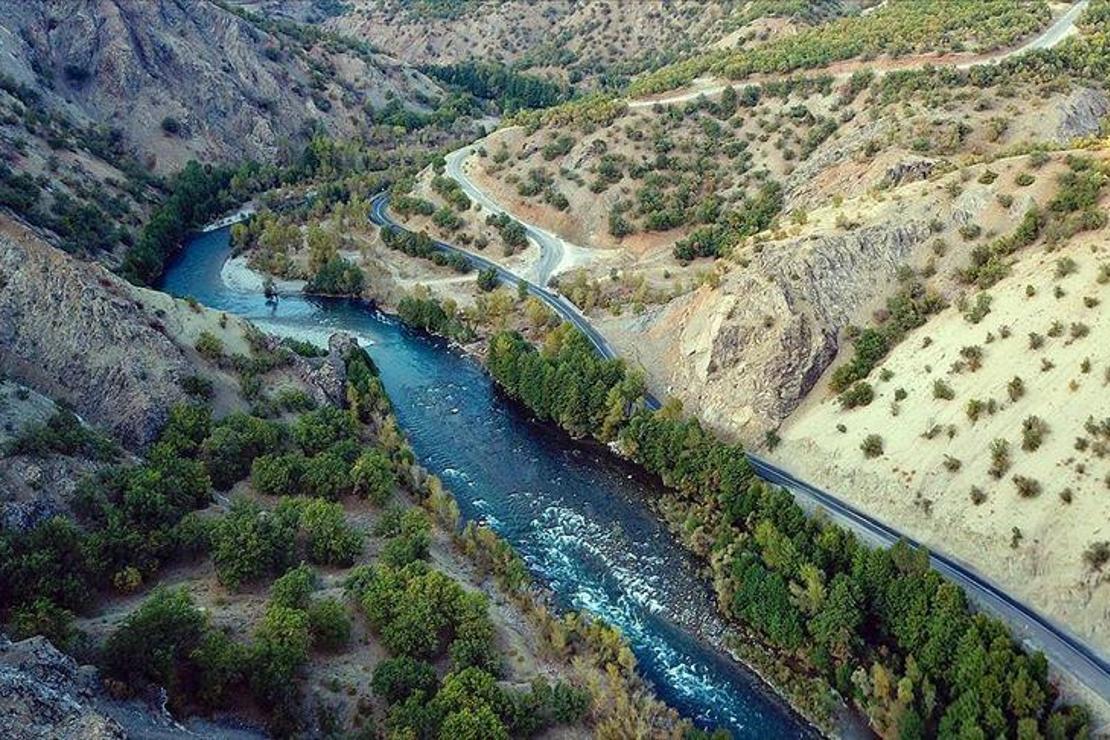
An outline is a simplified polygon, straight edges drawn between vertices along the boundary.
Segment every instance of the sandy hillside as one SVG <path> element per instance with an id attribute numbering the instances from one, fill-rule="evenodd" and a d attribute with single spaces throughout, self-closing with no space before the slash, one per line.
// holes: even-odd
<path id="1" fill-rule="evenodd" d="M 792 415 L 782 430 L 783 444 L 771 454 L 775 460 L 922 541 L 969 562 L 1010 591 L 1106 650 L 1110 645 L 1110 569 L 1091 562 L 1093 544 L 1110 541 L 1110 318 L 1104 306 L 1110 298 L 1110 259 L 1105 231 L 1079 238 L 1053 253 L 1040 248 L 1027 254 L 1011 275 L 990 290 L 990 313 L 973 325 L 955 304 L 909 335 L 868 378 L 876 390 L 871 404 L 848 412 L 819 384 L 807 402 Z M 1009 466 L 992 476 L 992 445 L 1003 439 L 1009 446 Z M 871 433 L 882 437 L 882 454 L 869 460 L 860 446 Z M 1059 268 L 1060 260 L 1075 260 L 1075 272 Z M 1034 450 L 1036 431 L 1023 433 L 1023 426 L 1042 431 L 1040 444 Z M 981 367 L 972 371 L 973 356 L 981 352 Z M 951 387 L 954 398 L 945 401 L 943 388 Z"/>

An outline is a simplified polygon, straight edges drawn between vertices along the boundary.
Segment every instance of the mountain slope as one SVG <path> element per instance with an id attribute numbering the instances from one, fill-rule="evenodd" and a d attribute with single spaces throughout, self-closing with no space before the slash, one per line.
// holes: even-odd
<path id="1" fill-rule="evenodd" d="M 54 112 L 81 124 L 93 122 L 116 131 L 159 173 L 177 169 L 190 158 L 229 160 L 248 158 L 271 161 L 316 122 L 335 137 L 357 133 L 365 116 L 363 106 L 383 107 L 392 100 L 419 110 L 439 96 L 439 90 L 428 78 L 383 56 L 296 28 L 275 26 L 240 15 L 207 0 L 58 0 L 42 3 L 1 0 L 0 5 L 0 37 L 7 52 L 6 75 L 36 92 Z"/>

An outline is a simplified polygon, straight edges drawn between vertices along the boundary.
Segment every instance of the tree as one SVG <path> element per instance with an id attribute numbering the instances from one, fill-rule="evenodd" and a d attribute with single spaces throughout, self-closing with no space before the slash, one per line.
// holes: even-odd
<path id="1" fill-rule="evenodd" d="M 858 641 L 858 630 L 863 618 L 863 614 L 858 605 L 859 601 L 849 577 L 844 574 L 838 574 L 833 580 L 824 604 L 807 626 L 815 639 L 835 656 L 846 661 L 852 653 Z"/>
<path id="2" fill-rule="evenodd" d="M 381 506 L 387 502 L 395 484 L 395 478 L 391 462 L 384 452 L 377 448 L 369 448 L 363 452 L 355 463 L 351 471 L 352 482 L 355 493 L 366 498 L 374 505 Z"/>
<path id="3" fill-rule="evenodd" d="M 406 511 L 400 517 L 398 529 L 386 544 L 381 553 L 381 560 L 384 564 L 400 569 L 409 563 L 426 558 L 430 544 L 430 523 L 427 516 L 419 509 L 414 508 Z"/>
<path id="4" fill-rule="evenodd" d="M 473 710 L 462 710 L 449 714 L 445 717 L 438 737 L 442 740 L 508 740 L 509 735 L 501 719 L 489 707 L 483 706 Z"/>
<path id="5" fill-rule="evenodd" d="M 362 550 L 362 534 L 348 525 L 342 507 L 338 504 L 319 499 L 313 499 L 304 503 L 299 519 L 299 527 L 304 536 L 306 553 L 309 560 L 317 564 L 327 565 L 350 566 Z"/>
<path id="6" fill-rule="evenodd" d="M 164 687 L 173 695 L 180 689 L 187 657 L 199 646 L 207 628 L 206 618 L 183 588 L 173 590 L 159 588 L 111 634 L 104 648 L 104 665 L 111 675 L 133 686 L 139 686 L 148 683 Z"/>
<path id="7" fill-rule="evenodd" d="M 333 598 L 326 598 L 312 602 L 308 609 L 309 628 L 312 636 L 314 647 L 325 650 L 336 650 L 346 645 L 350 641 L 351 624 L 346 608 L 337 600 Z"/>
<path id="8" fill-rule="evenodd" d="M 199 702 L 208 708 L 217 708 L 226 706 L 232 697 L 234 687 L 245 680 L 245 668 L 249 659 L 249 651 L 247 647 L 235 642 L 222 631 L 214 629 L 209 629 L 189 656 L 190 661 L 196 666 L 196 695 Z"/>
<path id="9" fill-rule="evenodd" d="M 315 590 L 317 577 L 315 572 L 304 563 L 299 566 L 291 569 L 274 581 L 270 591 L 270 604 L 295 609 L 305 610 L 309 607 L 312 592 Z"/>
<path id="10" fill-rule="evenodd" d="M 303 454 L 299 452 L 280 454 L 269 454 L 256 457 L 251 466 L 251 484 L 257 492 L 270 496 L 297 495 L 302 491 L 302 483 L 307 461 Z"/>
<path id="11" fill-rule="evenodd" d="M 371 683 L 372 689 L 375 694 L 384 698 L 387 703 L 393 704 L 406 698 L 419 690 L 431 696 L 438 682 L 435 670 L 429 663 L 404 656 L 382 660 L 375 668 Z"/>
<path id="12" fill-rule="evenodd" d="M 214 524 L 212 532 L 213 556 L 219 581 L 230 589 L 237 589 L 243 584 L 286 569 L 294 558 L 295 524 L 286 517 L 262 509 L 257 504 L 245 499 L 235 499 L 228 513 Z"/>
<path id="13" fill-rule="evenodd" d="M 368 580 L 360 595 L 360 602 L 371 628 L 380 634 L 383 643 L 391 652 L 412 657 L 432 657 L 443 653 L 444 638 L 453 623 L 462 589 L 459 585 L 440 572 L 430 569 L 421 561 L 416 561 L 399 570 L 382 565 L 372 569 Z"/>
<path id="14" fill-rule="evenodd" d="M 288 700 L 294 689 L 293 679 L 297 671 L 307 662 L 311 643 L 308 615 L 302 610 L 271 604 L 267 609 L 252 646 L 250 663 L 251 667 L 250 678 L 252 690 L 261 702 L 273 704 Z"/>
<path id="15" fill-rule="evenodd" d="M 217 424 L 201 447 L 200 454 L 211 478 L 213 487 L 224 492 L 248 474 L 254 458 L 275 450 L 281 441 L 282 431 L 278 424 L 241 413 L 233 413 Z"/>
<path id="16" fill-rule="evenodd" d="M 314 274 L 319 272 L 325 265 L 338 257 L 339 237 L 337 233 L 331 229 L 315 223 L 307 229 L 306 235 L 309 257 L 309 273 Z"/>
<path id="17" fill-rule="evenodd" d="M 325 451 L 337 442 L 351 438 L 354 433 L 353 421 L 347 413 L 333 406 L 327 405 L 317 410 L 303 414 L 293 424 L 292 435 L 295 442 L 299 445 L 306 455 L 314 455 Z"/>
<path id="18" fill-rule="evenodd" d="M 350 471 L 350 465 L 340 456 L 330 451 L 318 454 L 305 460 L 301 481 L 301 492 L 307 495 L 334 501 L 349 493 L 353 487 Z"/>

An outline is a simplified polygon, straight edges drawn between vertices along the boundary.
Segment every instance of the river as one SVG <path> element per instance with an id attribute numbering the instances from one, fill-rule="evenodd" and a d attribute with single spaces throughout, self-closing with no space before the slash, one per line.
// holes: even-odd
<path id="1" fill-rule="evenodd" d="M 290 295 L 269 306 L 261 295 L 236 291 L 224 285 L 219 272 L 230 251 L 227 228 L 193 237 L 168 268 L 160 288 L 176 296 L 192 296 L 208 307 L 248 318 L 267 331 L 325 343 L 329 333 L 341 330 L 355 334 L 377 364 L 397 417 L 423 466 L 440 476 L 456 496 L 464 518 L 486 522 L 517 549 L 535 576 L 550 587 L 561 606 L 588 611 L 619 627 L 659 696 L 703 727 L 724 726 L 738 738 L 814 737 L 814 733 L 758 678 L 716 648 L 727 631 L 716 611 L 712 594 L 690 557 L 646 504 L 661 491 L 605 448 L 573 442 L 558 430 L 532 420 L 523 409 L 503 398 L 479 364 L 442 341 L 416 334 L 362 302 Z"/>

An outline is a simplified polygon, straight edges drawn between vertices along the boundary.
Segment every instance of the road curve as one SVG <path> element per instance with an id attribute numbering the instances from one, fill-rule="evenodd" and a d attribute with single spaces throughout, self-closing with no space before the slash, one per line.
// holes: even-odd
<path id="1" fill-rule="evenodd" d="M 930 565 L 947 579 L 961 586 L 973 603 L 1007 623 L 1026 646 L 1041 650 L 1057 669 L 1072 676 L 1100 696 L 1110 698 L 1110 664 L 1105 657 L 1061 626 L 1005 593 L 1002 589 L 970 567 L 940 553 L 930 552 Z M 824 510 L 835 521 L 852 529 L 865 538 L 889 547 L 902 538 L 917 547 L 921 544 L 828 493 L 799 479 L 774 463 L 748 452 L 747 458 L 755 473 L 762 479 L 785 488 L 800 498 Z"/>
<path id="2" fill-rule="evenodd" d="M 453 245 L 433 239 L 434 247 L 439 251 L 459 254 L 465 258 L 473 268 L 480 270 L 494 270 L 501 283 L 516 287 L 523 283 L 527 292 L 542 301 L 565 320 L 571 323 L 583 333 L 602 357 L 609 359 L 618 357 L 615 350 L 571 302 L 556 292 L 541 286 L 514 273 L 487 258 Z M 408 232 L 408 230 L 392 218 L 388 211 L 389 194 L 383 191 L 371 199 L 370 221 L 381 227 Z"/>
<path id="3" fill-rule="evenodd" d="M 527 235 L 540 249 L 540 259 L 534 267 L 535 275 L 535 283 L 539 286 L 547 286 L 554 272 L 562 262 L 565 250 L 564 241 L 556 235 L 534 225 L 515 219 L 523 226 Z M 508 213 L 501 206 L 469 180 L 462 168 L 463 161 L 474 152 L 475 145 L 471 144 L 445 155 L 447 176 L 455 180 L 472 201 L 479 203 L 485 211 L 497 214 Z"/>
<path id="4" fill-rule="evenodd" d="M 1078 0 L 1046 29 L 1037 36 L 1014 48 L 1000 52 L 978 56 L 953 64 L 958 69 L 968 69 L 974 66 L 997 63 L 1008 58 L 1032 51 L 1052 48 L 1074 32 L 1077 20 L 1090 0 Z M 692 101 L 702 96 L 711 97 L 718 95 L 727 87 L 742 84 L 743 79 L 726 83 L 722 82 L 665 96 L 629 101 L 627 106 L 632 109 L 648 108 L 657 104 L 664 105 Z M 875 70 L 877 76 L 891 71 L 902 71 L 932 64 L 937 66 L 935 60 L 905 58 L 894 61 L 884 69 Z M 806 70 L 797 70 L 797 73 L 819 74 L 822 68 Z M 861 70 L 868 65 L 860 65 Z"/>

